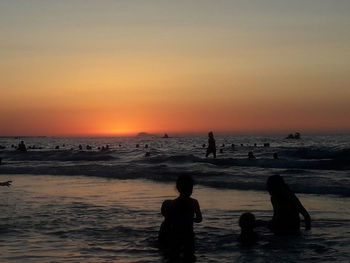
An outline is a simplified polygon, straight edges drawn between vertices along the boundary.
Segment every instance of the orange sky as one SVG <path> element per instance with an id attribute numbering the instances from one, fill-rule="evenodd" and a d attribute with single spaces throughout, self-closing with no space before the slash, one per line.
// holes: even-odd
<path id="1" fill-rule="evenodd" d="M 320 0 L 315 7 L 311 1 L 298 1 L 282 5 L 270 0 L 262 6 L 260 2 L 223 1 L 216 5 L 209 1 L 193 1 L 178 3 L 147 1 L 147 5 L 139 1 L 76 1 L 32 1 L 28 4 L 15 1 L 1 1 L 0 6 L 0 86 L 0 135 L 115 135 L 134 134 L 141 131 L 161 133 L 166 132 L 205 132 L 209 130 L 231 132 L 279 132 L 296 131 L 345 132 L 350 131 L 350 46 L 349 19 L 350 4 L 344 0 L 333 4 Z"/>

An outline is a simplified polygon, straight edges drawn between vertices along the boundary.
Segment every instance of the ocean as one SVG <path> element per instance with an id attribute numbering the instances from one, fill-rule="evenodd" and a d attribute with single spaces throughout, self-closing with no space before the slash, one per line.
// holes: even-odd
<path id="1" fill-rule="evenodd" d="M 190 174 L 195 180 L 196 184 L 193 195 L 200 203 L 203 214 L 203 222 L 195 225 L 197 262 L 350 262 L 350 135 L 302 135 L 301 139 L 287 139 L 283 136 L 216 136 L 217 158 L 205 157 L 207 136 L 184 136 L 165 138 L 151 136 L 129 137 L 72 137 L 68 138 L 54 137 L 0 137 L 2 163 L 0 167 L 0 181 L 13 180 L 12 187 L 0 187 L 0 262 L 167 262 L 157 247 L 157 233 L 162 220 L 160 209 L 163 200 L 176 198 L 175 181 L 180 174 Z M 312 231 L 303 231 L 298 237 L 278 237 L 263 228 L 256 229 L 261 238 L 257 245 L 249 249 L 240 247 L 237 241 L 239 233 L 238 218 L 244 212 L 252 212 L 259 219 L 268 221 L 272 216 L 272 208 L 266 186 L 267 177 L 274 174 L 280 174 L 299 198 L 312 217 Z M 25 153 L 14 149 L 22 139 L 29 150 Z M 250 150 L 257 158 L 250 161 L 247 157 Z M 273 158 L 274 153 L 278 153 L 278 159 Z M 101 151 L 107 144 L 109 149 Z"/>

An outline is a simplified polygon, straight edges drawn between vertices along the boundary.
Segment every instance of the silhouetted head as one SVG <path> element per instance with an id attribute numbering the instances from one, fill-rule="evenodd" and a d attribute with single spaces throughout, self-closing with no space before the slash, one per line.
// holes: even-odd
<path id="1" fill-rule="evenodd" d="M 208 136 L 211 138 L 215 137 L 214 136 L 212 131 L 208 133 Z"/>
<path id="2" fill-rule="evenodd" d="M 193 190 L 194 182 L 191 176 L 187 175 L 180 175 L 177 180 L 176 185 L 176 187 L 180 194 L 187 197 L 191 196 Z"/>
<path id="3" fill-rule="evenodd" d="M 252 151 L 251 150 L 248 154 L 248 158 L 251 159 L 255 159 L 255 157 Z"/>
<path id="4" fill-rule="evenodd" d="M 286 183 L 285 183 L 283 178 L 279 175 L 272 175 L 274 176 L 270 176 L 267 181 L 267 189 L 271 195 L 279 195 L 283 194 L 287 191 L 290 191 L 289 188 Z"/>
<path id="5" fill-rule="evenodd" d="M 251 230 L 255 228 L 256 226 L 256 222 L 255 217 L 252 213 L 246 212 L 241 215 L 239 219 L 239 226 L 240 226 L 242 230 Z"/>

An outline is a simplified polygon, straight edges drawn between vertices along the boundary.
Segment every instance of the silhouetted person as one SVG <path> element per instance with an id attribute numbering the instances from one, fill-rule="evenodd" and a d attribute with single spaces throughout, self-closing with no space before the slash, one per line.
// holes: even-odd
<path id="1" fill-rule="evenodd" d="M 165 240 L 165 243 L 160 245 L 168 245 L 171 256 L 175 258 L 183 257 L 185 259 L 193 262 L 195 260 L 194 251 L 195 250 L 193 224 L 194 222 L 199 223 L 202 221 L 202 216 L 199 204 L 196 199 L 191 198 L 194 183 L 192 177 L 186 175 L 182 175 L 177 178 L 176 187 L 179 192 L 179 197 L 172 201 L 163 202 L 162 209 L 162 214 L 164 215 L 166 223 L 162 224 L 160 236 L 162 236 L 160 240 Z M 167 233 L 167 237 L 162 234 Z"/>
<path id="2" fill-rule="evenodd" d="M 256 159 L 256 158 L 251 150 L 248 154 L 248 159 L 253 159 L 251 160 L 255 159 Z"/>
<path id="3" fill-rule="evenodd" d="M 7 187 L 11 186 L 12 181 L 7 181 L 5 182 L 0 182 L 0 186 L 7 186 Z"/>
<path id="4" fill-rule="evenodd" d="M 0 166 L 2 163 L 2 158 L 0 158 Z"/>
<path id="5" fill-rule="evenodd" d="M 272 231 L 276 234 L 287 235 L 294 235 L 299 233 L 300 229 L 300 219 L 299 214 L 303 215 L 305 222 L 305 230 L 311 230 L 311 220 L 310 216 L 299 200 L 294 193 L 290 190 L 288 186 L 284 181 L 282 177 L 278 175 L 273 175 L 268 178 L 267 183 L 267 188 L 271 196 L 271 201 L 273 208 L 273 217 L 270 223 L 270 227 Z"/>
<path id="6" fill-rule="evenodd" d="M 139 144 L 136 144 L 136 148 L 139 148 Z"/>
<path id="7" fill-rule="evenodd" d="M 145 146 L 145 148 L 148 148 L 149 147 L 147 143 Z"/>
<path id="8" fill-rule="evenodd" d="M 54 148 L 58 150 L 60 147 L 58 145 Z"/>
<path id="9" fill-rule="evenodd" d="M 18 145 L 17 150 L 23 152 L 27 152 L 27 149 L 25 143 L 24 145 L 24 141 L 21 141 Z"/>
<path id="10" fill-rule="evenodd" d="M 173 200 L 166 200 L 162 202 L 161 212 L 162 216 L 163 214 L 164 220 L 161 225 L 160 228 L 158 236 L 158 240 L 161 247 L 161 248 L 165 249 L 169 249 L 171 248 L 172 236 L 173 227 L 172 222 L 171 215 L 172 217 L 172 204 Z"/>
<path id="11" fill-rule="evenodd" d="M 79 146 L 78 145 L 80 152 L 83 148 L 81 144 Z"/>
<path id="12" fill-rule="evenodd" d="M 279 158 L 278 153 L 273 153 L 273 159 L 278 160 Z"/>
<path id="13" fill-rule="evenodd" d="M 241 233 L 239 237 L 239 241 L 242 246 L 252 246 L 256 244 L 257 242 L 258 236 L 256 232 L 254 230 L 256 226 L 256 222 L 255 217 L 252 213 L 244 213 L 240 216 L 239 221 L 239 225 L 241 229 Z"/>
<path id="14" fill-rule="evenodd" d="M 215 159 L 216 157 L 216 145 L 214 137 L 213 132 L 209 132 L 208 135 L 209 139 L 208 137 L 208 147 L 206 153 L 206 157 L 207 157 L 212 153 Z"/>
<path id="15" fill-rule="evenodd" d="M 220 149 L 219 152 L 222 153 L 223 153 L 223 149 Z"/>

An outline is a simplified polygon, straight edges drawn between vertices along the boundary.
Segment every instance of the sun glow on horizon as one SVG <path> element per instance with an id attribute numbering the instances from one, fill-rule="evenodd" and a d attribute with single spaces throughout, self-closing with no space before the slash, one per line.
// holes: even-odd
<path id="1" fill-rule="evenodd" d="M 143 131 L 161 134 L 167 132 L 182 133 L 205 132 L 212 130 L 223 132 L 238 132 L 331 131 L 350 131 L 350 88 L 350 35 L 348 31 L 350 3 L 344 1 L 334 4 L 325 0 L 278 3 L 272 0 L 247 2 L 242 0 L 221 2 L 217 5 L 208 1 L 173 2 L 145 1 L 108 1 L 102 5 L 99 1 L 31 1 L 25 4 L 21 1 L 0 1 L 0 44 L 0 135 L 131 135 Z"/>

